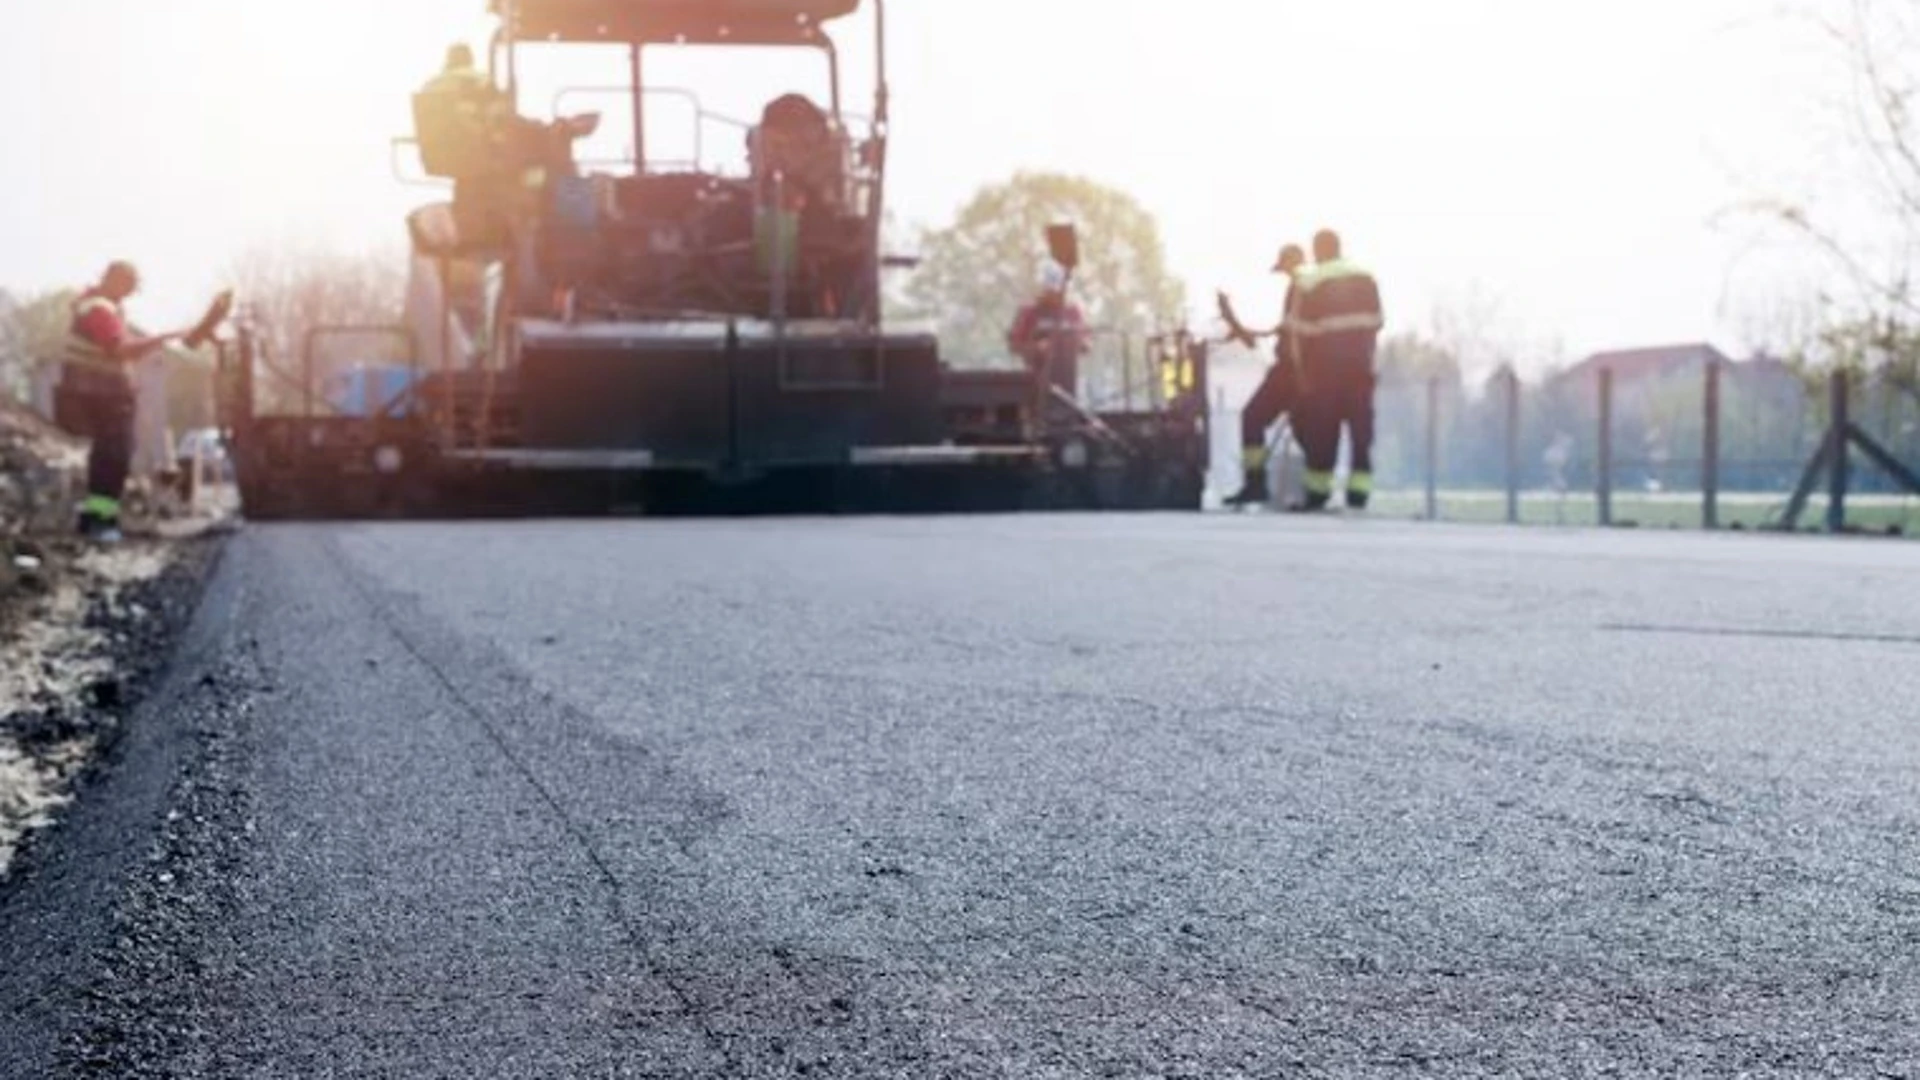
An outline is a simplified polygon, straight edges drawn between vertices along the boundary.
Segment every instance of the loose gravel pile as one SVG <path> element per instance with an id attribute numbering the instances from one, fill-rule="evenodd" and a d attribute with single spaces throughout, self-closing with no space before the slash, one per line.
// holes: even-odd
<path id="1" fill-rule="evenodd" d="M 164 664 L 170 643 L 190 612 L 218 542 L 211 538 L 133 541 L 109 548 L 91 548 L 70 540 L 26 540 L 16 535 L 7 541 L 11 571 L 0 605 L 0 879 L 7 875 L 21 844 L 35 831 L 52 823 L 89 765 L 108 749 L 141 691 Z"/>
<path id="2" fill-rule="evenodd" d="M 70 437 L 33 412 L 0 396 L 0 542 L 12 542 L 20 537 L 57 531 L 69 524 L 75 500 L 84 479 L 85 444 Z M 0 598 L 7 593 L 9 569 L 0 569 Z"/>

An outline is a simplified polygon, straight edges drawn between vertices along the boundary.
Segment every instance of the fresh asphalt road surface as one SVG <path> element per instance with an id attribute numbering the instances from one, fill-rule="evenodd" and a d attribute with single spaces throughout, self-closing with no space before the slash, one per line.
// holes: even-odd
<path id="1" fill-rule="evenodd" d="M 126 861 L 108 891 L 116 913 L 77 1031 L 55 1046 L 67 1062 L 191 1075 L 1226 1077 L 1310 1073 L 1911 1075 L 1920 1061 L 1920 545 L 1845 540 L 1454 528 L 1335 518 L 1041 517 L 256 527 L 232 541 L 175 681 L 143 723 L 198 725 L 167 795 L 113 827 L 164 854 Z"/>

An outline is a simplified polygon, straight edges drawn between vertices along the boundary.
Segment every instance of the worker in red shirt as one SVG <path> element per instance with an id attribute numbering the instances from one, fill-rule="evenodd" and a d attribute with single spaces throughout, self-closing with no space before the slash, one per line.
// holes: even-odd
<path id="1" fill-rule="evenodd" d="M 1067 274 L 1057 263 L 1049 261 L 1044 266 L 1038 296 L 1020 309 L 1008 334 L 1008 345 L 1012 352 L 1023 360 L 1034 374 L 1048 379 L 1070 397 L 1077 397 L 1079 359 L 1091 350 L 1083 311 L 1066 295 Z"/>
<path id="2" fill-rule="evenodd" d="M 131 467 L 135 436 L 136 393 L 131 367 L 181 335 L 134 337 L 129 330 L 121 305 L 139 288 L 139 272 L 129 263 L 119 260 L 110 265 L 98 283 L 81 294 L 73 304 L 56 401 L 56 415 L 68 432 L 91 441 L 87 473 L 87 494 L 80 513 L 79 528 L 84 535 L 110 542 L 119 538 L 121 500 Z"/>

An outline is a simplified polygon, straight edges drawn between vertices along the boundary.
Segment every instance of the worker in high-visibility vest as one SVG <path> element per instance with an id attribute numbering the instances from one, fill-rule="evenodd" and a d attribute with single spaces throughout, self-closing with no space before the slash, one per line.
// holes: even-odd
<path id="1" fill-rule="evenodd" d="M 421 93 L 441 93 L 469 97 L 470 117 L 476 124 L 496 122 L 500 118 L 497 114 L 507 107 L 504 94 L 497 90 L 487 75 L 479 70 L 471 47 L 463 43 L 456 43 L 448 47 L 442 67 L 421 89 Z"/>
<path id="2" fill-rule="evenodd" d="M 599 113 L 589 113 L 543 122 L 519 115 L 511 94 L 478 68 L 471 47 L 460 43 L 449 46 L 441 69 L 416 92 L 418 138 L 429 173 L 455 180 L 455 213 L 465 239 L 484 247 L 506 243 L 514 220 L 539 213 L 555 182 L 578 176 L 573 143 L 598 131 Z"/>
<path id="3" fill-rule="evenodd" d="M 1384 320 L 1378 285 L 1371 273 L 1344 257 L 1340 236 L 1331 230 L 1322 230 L 1313 238 L 1314 267 L 1299 279 L 1286 318 L 1285 331 L 1297 339 L 1310 400 L 1294 422 L 1306 459 L 1305 500 L 1294 509 L 1310 511 L 1324 509 L 1332 500 L 1339 443 L 1343 427 L 1349 439 L 1351 455 L 1345 502 L 1352 509 L 1365 509 L 1373 488 L 1371 452 L 1374 434 L 1375 351 Z"/>
<path id="4" fill-rule="evenodd" d="M 87 471 L 87 493 L 79 514 L 80 533 L 107 542 L 120 539 L 121 503 L 131 468 L 135 439 L 136 393 L 131 367 L 181 335 L 173 334 L 145 337 L 132 336 L 125 318 L 122 304 L 139 289 L 139 274 L 132 264 L 119 260 L 110 265 L 99 282 L 75 299 L 64 351 L 61 378 L 56 394 L 56 414 L 63 428 L 90 441 Z"/>

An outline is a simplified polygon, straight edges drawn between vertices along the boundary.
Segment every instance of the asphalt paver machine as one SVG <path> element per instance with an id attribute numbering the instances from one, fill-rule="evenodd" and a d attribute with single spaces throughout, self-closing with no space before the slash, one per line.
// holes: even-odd
<path id="1" fill-rule="evenodd" d="M 343 370 L 333 345 L 370 328 L 313 327 L 296 362 L 270 355 L 262 328 L 242 317 L 224 352 L 223 405 L 245 512 L 254 519 L 658 512 L 1002 511 L 1044 509 L 1199 509 L 1208 465 L 1206 347 L 1181 333 L 1148 344 L 1149 402 L 1117 409 L 1090 409 L 1026 370 L 959 370 L 943 363 L 934 333 L 887 319 L 882 280 L 902 262 L 882 253 L 889 129 L 884 0 L 494 0 L 494 43 L 478 66 L 502 114 L 482 117 L 471 91 L 428 87 L 414 99 L 415 135 L 396 141 L 451 198 L 424 205 L 407 219 L 415 272 L 405 325 L 373 329 L 390 340 L 385 366 Z M 750 66 L 766 50 L 804 50 L 822 58 L 824 91 L 773 95 L 758 115 L 731 119 L 707 108 L 697 88 L 652 84 L 647 72 L 666 50 L 710 50 Z M 620 86 L 561 87 L 554 112 L 570 92 L 619 102 L 603 112 L 536 120 L 525 114 L 529 57 L 619 54 Z M 731 133 L 746 162 L 730 170 L 702 160 L 700 132 L 664 152 L 648 121 L 658 97 L 681 102 L 698 130 Z M 835 36 L 873 27 L 871 112 L 843 111 L 842 50 Z M 612 162 L 581 161 L 580 145 L 616 112 L 625 152 Z M 1057 258 L 1074 261 L 1079 237 L 1056 227 L 1047 236 Z"/>

